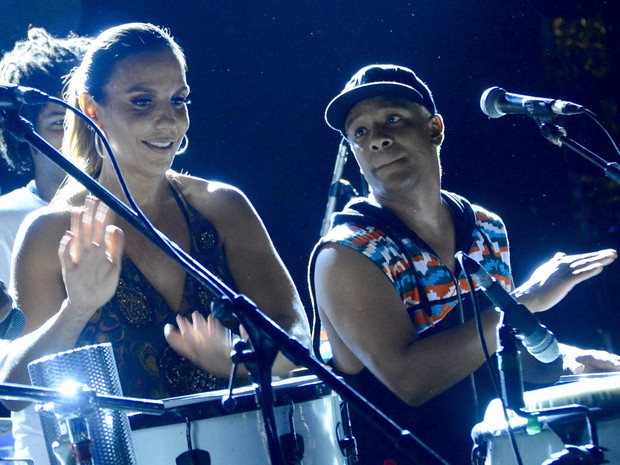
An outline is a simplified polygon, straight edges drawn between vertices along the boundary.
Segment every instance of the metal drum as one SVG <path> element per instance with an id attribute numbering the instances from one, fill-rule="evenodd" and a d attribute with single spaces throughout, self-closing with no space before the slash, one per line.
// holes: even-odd
<path id="1" fill-rule="evenodd" d="M 178 456 L 188 451 L 188 428 L 193 449 L 199 449 L 209 454 L 211 465 L 264 465 L 270 463 L 268 444 L 262 415 L 257 403 L 253 386 L 234 389 L 235 406 L 231 409 L 224 409 L 222 402 L 228 395 L 228 390 L 222 390 L 175 398 L 165 399 L 166 412 L 162 417 L 141 414 L 129 416 L 138 464 L 161 465 L 174 465 Z M 346 463 L 337 438 L 337 430 L 340 426 L 339 396 L 314 376 L 305 376 L 274 382 L 275 412 L 278 434 L 282 438 L 293 432 L 302 437 L 303 447 L 296 450 L 299 459 L 289 463 L 302 463 L 306 465 L 338 465 Z M 281 440 L 286 455 L 291 452 L 290 441 Z"/>
<path id="2" fill-rule="evenodd" d="M 106 343 L 82 347 L 41 358 L 30 363 L 28 367 L 32 385 L 60 389 L 67 382 L 79 383 L 101 394 L 122 396 L 122 390 L 111 344 Z M 126 412 L 101 408 L 96 408 L 85 416 L 93 443 L 92 449 L 94 462 L 98 464 L 115 465 L 132 465 L 136 464 L 129 424 Z M 40 411 L 41 422 L 51 464 L 57 465 L 63 462 L 72 463 L 69 436 L 66 424 L 58 421 L 54 413 L 49 411 Z M 55 442 L 59 443 L 57 447 L 51 446 Z M 62 460 L 58 459 L 56 455 L 60 455 Z"/>
<path id="3" fill-rule="evenodd" d="M 589 408 L 594 427 L 598 435 L 598 446 L 605 448 L 604 457 L 610 465 L 620 465 L 620 373 L 599 375 L 578 375 L 564 378 L 563 383 L 547 388 L 525 392 L 524 396 L 525 410 L 532 411 L 579 405 Z M 590 443 L 590 435 L 587 428 L 587 423 L 583 415 L 549 414 L 542 416 L 537 428 L 528 427 L 527 420 L 509 411 L 510 424 L 514 434 L 523 465 L 540 465 L 544 462 L 553 458 L 551 455 L 565 453 L 567 444 L 582 446 Z M 517 461 L 510 439 L 499 399 L 494 399 L 487 408 L 484 421 L 476 425 L 472 431 L 472 437 L 476 445 L 476 453 L 473 461 L 475 465 L 516 465 Z"/>

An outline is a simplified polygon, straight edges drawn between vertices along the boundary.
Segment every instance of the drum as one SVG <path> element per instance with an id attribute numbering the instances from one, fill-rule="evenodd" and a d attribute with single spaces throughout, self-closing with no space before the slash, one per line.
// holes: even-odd
<path id="1" fill-rule="evenodd" d="M 525 411 L 533 411 L 554 408 L 577 404 L 586 407 L 590 410 L 593 425 L 598 435 L 598 446 L 608 449 L 603 454 L 610 465 L 620 465 L 620 374 L 608 374 L 606 375 L 582 375 L 572 376 L 569 383 L 562 383 L 552 387 L 524 392 Z M 509 411 L 509 421 L 515 437 L 523 465 L 540 465 L 554 454 L 566 451 L 565 444 L 578 445 L 592 444 L 584 415 L 576 414 L 555 414 L 547 413 L 541 416 L 537 425 L 528 425 L 527 419 L 519 416 Z M 516 459 L 499 399 L 495 399 L 489 405 L 486 411 L 484 421 L 476 425 L 471 432 L 475 444 L 474 465 L 517 465 Z"/>
<path id="2" fill-rule="evenodd" d="M 263 418 L 256 401 L 254 387 L 249 386 L 233 390 L 234 407 L 225 409 L 222 402 L 228 395 L 228 390 L 222 390 L 175 398 L 165 399 L 166 412 L 162 417 L 142 414 L 129 416 L 138 464 L 161 465 L 175 465 L 177 457 L 188 450 L 187 429 L 189 424 L 192 448 L 209 452 L 211 465 L 263 465 L 271 463 Z M 302 437 L 303 446 L 297 450 L 300 459 L 287 462 L 308 465 L 339 465 L 345 463 L 343 453 L 339 446 L 337 429 L 341 430 L 340 419 L 339 396 L 314 376 L 304 376 L 274 382 L 275 412 L 278 434 L 281 438 L 293 432 Z M 291 451 L 293 442 L 283 438 L 283 448 Z"/>

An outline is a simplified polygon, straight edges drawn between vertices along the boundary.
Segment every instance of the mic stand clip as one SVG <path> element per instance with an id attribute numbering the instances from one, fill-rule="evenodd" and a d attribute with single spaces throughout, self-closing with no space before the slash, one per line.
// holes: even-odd
<path id="1" fill-rule="evenodd" d="M 567 137 L 567 133 L 565 129 L 556 124 L 546 121 L 537 121 L 542 134 L 548 140 L 559 147 L 564 145 L 583 157 L 603 170 L 607 178 L 608 178 L 620 185 L 620 164 L 616 162 L 608 162 L 603 158 L 571 139 Z"/>

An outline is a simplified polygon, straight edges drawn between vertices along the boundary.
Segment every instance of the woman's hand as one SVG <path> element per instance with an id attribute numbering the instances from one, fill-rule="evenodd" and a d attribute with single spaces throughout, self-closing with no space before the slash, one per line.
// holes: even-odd
<path id="1" fill-rule="evenodd" d="M 219 376 L 228 376 L 232 365 L 231 352 L 233 348 L 232 333 L 217 320 L 213 315 L 209 315 L 206 320 L 200 312 L 195 312 L 188 318 L 178 314 L 176 318 L 177 328 L 170 324 L 166 325 L 164 329 L 166 340 L 175 351 L 201 368 Z"/>
<path id="2" fill-rule="evenodd" d="M 124 233 L 112 223 L 115 214 L 104 204 L 94 197 L 88 197 L 83 209 L 76 209 L 71 212 L 71 230 L 66 232 L 61 240 L 58 252 L 62 269 L 62 275 L 69 303 L 78 316 L 89 319 L 95 311 L 109 301 L 114 294 L 118 284 L 124 245 Z"/>

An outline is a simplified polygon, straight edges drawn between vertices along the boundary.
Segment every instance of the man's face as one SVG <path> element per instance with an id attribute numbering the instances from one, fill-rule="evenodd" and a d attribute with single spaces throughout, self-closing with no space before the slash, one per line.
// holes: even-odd
<path id="1" fill-rule="evenodd" d="M 347 138 L 351 143 L 352 150 L 375 196 L 387 196 L 396 189 L 406 188 L 410 189 L 423 178 L 439 181 L 438 142 L 433 137 L 433 118 L 428 116 L 418 105 L 404 100 L 385 97 L 374 97 L 360 102 L 352 108 L 348 115 L 345 125 Z"/>

